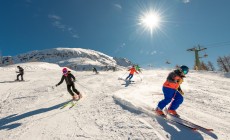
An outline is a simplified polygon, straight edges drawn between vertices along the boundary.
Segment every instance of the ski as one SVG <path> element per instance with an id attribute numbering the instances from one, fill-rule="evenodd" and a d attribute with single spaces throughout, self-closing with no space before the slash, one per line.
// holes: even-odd
<path id="1" fill-rule="evenodd" d="M 118 80 L 122 80 L 126 82 L 136 82 L 134 80 L 130 80 L 121 78 L 118 78 Z"/>
<path id="2" fill-rule="evenodd" d="M 31 80 L 20 80 L 17 82 L 29 82 Z"/>
<path id="3" fill-rule="evenodd" d="M 183 119 L 179 117 L 175 117 L 171 115 L 170 116 L 172 119 L 173 117 L 173 121 L 174 120 L 181 123 L 187 124 L 193 126 L 202 131 L 210 131 L 208 132 L 213 131 L 215 131 L 213 129 L 204 127 L 196 124 L 190 121 Z"/>
<path id="4" fill-rule="evenodd" d="M 60 109 L 62 109 L 66 107 L 70 104 L 72 104 L 72 100 L 70 101 L 69 101 L 63 105 Z"/>
<path id="5" fill-rule="evenodd" d="M 199 129 L 195 127 L 184 123 L 178 122 L 174 120 L 170 119 L 166 117 L 165 116 L 165 120 L 167 120 L 176 124 L 178 124 L 185 127 L 195 131 Z"/>
<path id="6" fill-rule="evenodd" d="M 175 120 L 170 118 L 165 115 L 158 115 L 154 110 L 155 115 L 161 117 L 165 120 L 171 122 L 175 124 L 178 124 L 182 126 L 190 129 L 195 131 L 198 130 L 197 128 L 193 126 L 182 122 L 176 121 Z"/>
<path id="7" fill-rule="evenodd" d="M 152 116 L 153 114 L 155 118 L 156 117 L 159 117 L 165 120 L 166 121 L 170 122 L 174 124 L 177 124 L 189 129 L 194 131 L 199 130 L 197 128 L 191 125 L 180 122 L 178 122 L 168 117 L 164 114 L 165 115 L 161 115 L 157 114 L 158 113 L 154 110 L 156 109 L 152 109 L 148 107 L 145 107 L 143 108 L 146 113 Z"/>
<path id="8" fill-rule="evenodd" d="M 70 109 L 74 107 L 77 103 L 77 101 L 79 101 L 79 99 L 77 100 L 75 100 L 75 103 L 73 100 L 71 106 L 68 108 Z"/>

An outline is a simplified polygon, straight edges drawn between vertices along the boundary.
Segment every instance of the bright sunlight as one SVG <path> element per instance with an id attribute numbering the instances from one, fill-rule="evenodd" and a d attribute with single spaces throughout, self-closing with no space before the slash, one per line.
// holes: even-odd
<path id="1" fill-rule="evenodd" d="M 139 21 L 140 19 L 140 23 L 138 23 L 146 29 L 144 30 L 149 30 L 151 33 L 152 34 L 154 30 L 158 29 L 160 26 L 161 18 L 160 20 L 160 16 L 157 12 L 149 11 L 151 12 L 147 12 L 140 16 Z"/>

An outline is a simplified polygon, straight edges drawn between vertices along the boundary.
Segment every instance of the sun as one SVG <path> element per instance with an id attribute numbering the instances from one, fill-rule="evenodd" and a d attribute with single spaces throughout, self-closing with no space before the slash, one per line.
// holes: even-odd
<path id="1" fill-rule="evenodd" d="M 160 28 L 161 18 L 159 13 L 151 11 L 147 12 L 146 12 L 142 14 L 139 18 L 139 23 L 143 28 L 144 26 L 145 30 L 149 30 L 151 33 L 152 34 L 154 30 L 158 29 Z"/>
<path id="2" fill-rule="evenodd" d="M 141 20 L 141 21 L 144 25 L 145 26 L 151 29 L 155 28 L 159 26 L 160 17 L 155 13 L 149 13 L 145 15 L 144 16 Z"/>

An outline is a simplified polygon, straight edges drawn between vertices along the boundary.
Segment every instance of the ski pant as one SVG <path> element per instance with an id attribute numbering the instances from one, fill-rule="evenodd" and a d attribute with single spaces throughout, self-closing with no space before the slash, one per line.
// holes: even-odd
<path id="1" fill-rule="evenodd" d="M 130 81 L 131 80 L 133 76 L 133 74 L 129 74 L 126 78 L 127 81 L 128 77 Z"/>
<path id="2" fill-rule="evenodd" d="M 163 88 L 164 99 L 159 102 L 158 105 L 158 106 L 161 110 L 168 104 L 172 101 L 172 103 L 171 104 L 168 109 L 171 110 L 176 110 L 180 105 L 183 101 L 183 96 L 175 89 L 164 87 Z M 174 98 L 173 102 L 172 100 Z"/>
<path id="3" fill-rule="evenodd" d="M 74 83 L 70 85 L 67 85 L 67 89 L 68 91 L 71 95 L 74 96 L 74 92 L 78 95 L 81 93 L 75 87 Z M 72 87 L 72 90 L 71 90 Z M 74 90 L 72 91 L 72 90 Z M 75 91 L 73 92 L 73 91 Z"/>
<path id="4" fill-rule="evenodd" d="M 21 80 L 23 80 L 23 74 L 18 74 L 17 76 L 17 80 L 19 80 L 19 76 L 21 76 Z"/>

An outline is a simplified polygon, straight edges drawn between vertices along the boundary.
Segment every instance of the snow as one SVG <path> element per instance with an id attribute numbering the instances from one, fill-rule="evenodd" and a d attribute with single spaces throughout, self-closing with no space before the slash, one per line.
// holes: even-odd
<path id="1" fill-rule="evenodd" d="M 57 87 L 53 86 L 61 80 L 61 67 L 55 64 L 42 62 L 31 62 L 3 67 L 0 67 L 0 90 L 0 140 L 39 140 L 43 139 L 50 140 L 82 140 L 86 139 L 99 140 L 145 140 L 163 140 L 167 139 L 178 140 L 211 140 L 215 139 L 226 140 L 230 139 L 230 96 L 229 92 L 230 88 L 230 83 L 229 74 L 214 72 L 203 72 L 191 71 L 185 79 L 182 88 L 185 94 L 183 103 L 177 111 L 183 118 L 206 127 L 214 129 L 213 132 L 192 131 L 182 126 L 168 122 L 152 114 L 151 109 L 156 107 L 157 103 L 163 98 L 162 91 L 162 86 L 168 74 L 172 70 L 162 69 L 146 70 L 139 74 L 135 74 L 133 80 L 136 81 L 130 84 L 118 79 L 124 78 L 128 75 L 128 71 L 118 71 L 114 72 L 108 71 L 101 71 L 97 75 L 90 71 L 72 71 L 77 80 L 75 84 L 77 89 L 83 94 L 83 98 L 71 109 L 68 108 L 60 109 L 62 105 L 72 98 L 67 91 L 65 83 Z M 21 66 L 25 69 L 24 82 L 13 82 L 16 77 L 17 65 Z"/>

